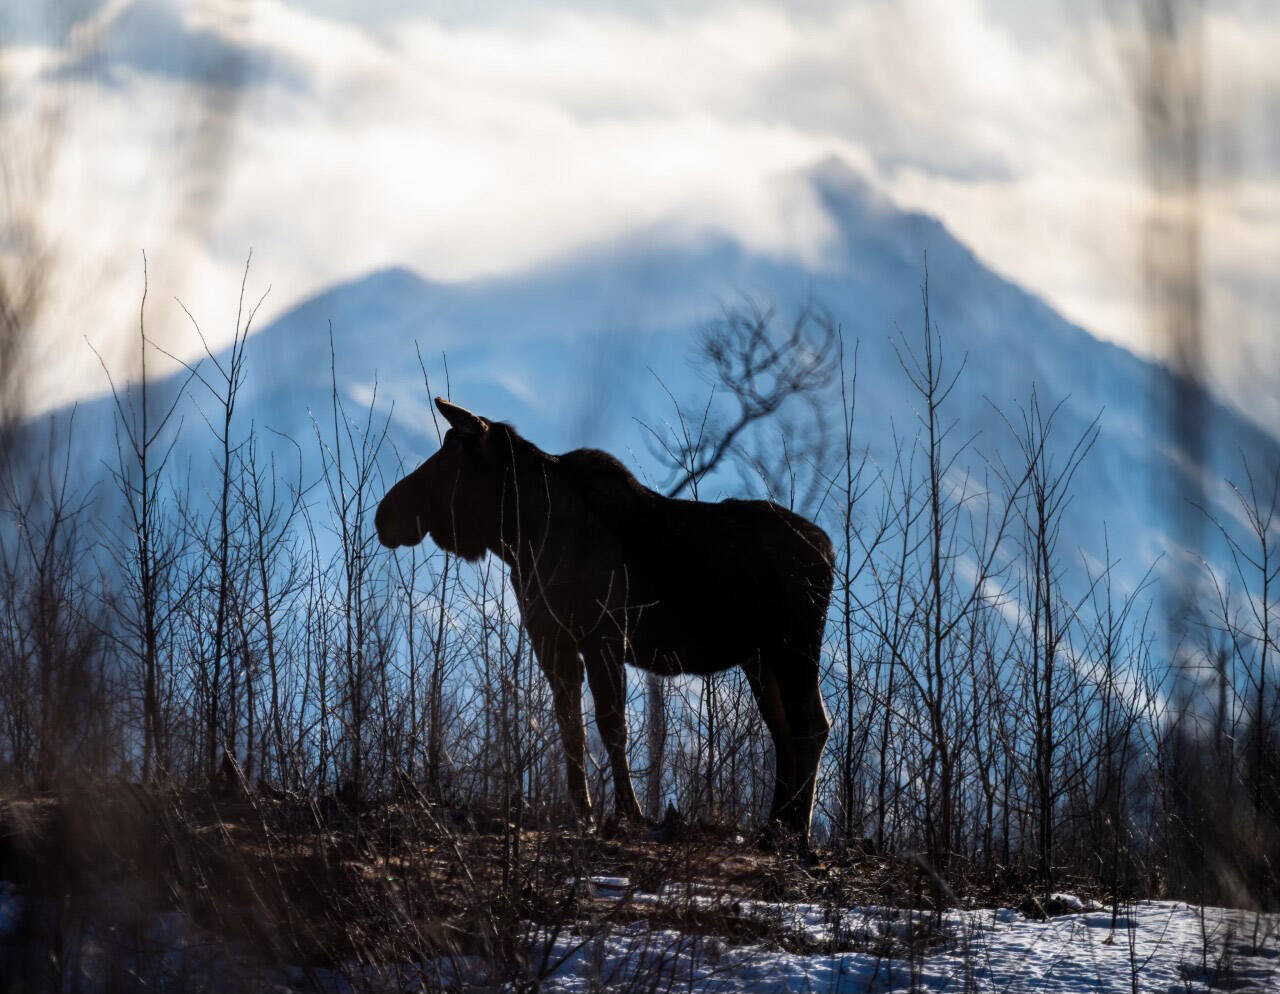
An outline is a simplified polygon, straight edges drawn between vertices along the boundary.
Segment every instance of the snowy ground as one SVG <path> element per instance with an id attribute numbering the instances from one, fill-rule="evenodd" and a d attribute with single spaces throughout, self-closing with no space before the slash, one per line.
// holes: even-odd
<path id="1" fill-rule="evenodd" d="M 1008 908 L 951 912 L 943 918 L 940 931 L 926 916 L 911 916 L 890 908 L 853 908 L 837 914 L 815 905 L 736 901 L 730 907 L 736 913 L 776 923 L 779 931 L 838 948 L 858 947 L 869 951 L 805 956 L 762 946 L 731 946 L 722 940 L 654 930 L 636 923 L 589 938 L 549 940 L 530 964 L 542 977 L 540 990 L 570 992 L 609 991 L 806 992 L 1064 992 L 1280 991 L 1280 918 L 1214 908 L 1202 909 L 1177 902 L 1143 902 L 1129 907 L 1114 921 L 1110 909 L 1090 908 L 1070 896 L 1057 896 L 1079 911 L 1042 921 Z M 709 907 L 727 907 L 721 899 L 678 893 L 652 895 L 630 892 L 622 878 L 591 878 L 590 887 L 595 896 L 642 905 L 673 901 L 703 901 Z M 914 956 L 907 952 L 908 937 L 933 928 L 928 951 Z"/>
<path id="2" fill-rule="evenodd" d="M 733 991 L 876 991 L 919 990 L 1064 991 L 1280 990 L 1280 968 L 1272 934 L 1262 955 L 1253 957 L 1252 924 L 1220 911 L 1202 915 L 1181 903 L 1148 903 L 1135 907 L 1112 939 L 1110 912 L 1087 912 L 1046 921 L 1030 921 L 1012 911 L 984 911 L 951 918 L 951 946 L 910 962 L 861 952 L 809 957 L 761 948 L 728 949 L 715 942 L 695 947 L 682 935 L 617 934 L 577 952 L 557 970 L 543 989 L 571 991 L 615 988 L 634 978 L 637 953 L 645 953 L 646 971 L 657 967 L 670 977 L 674 989 Z"/>
<path id="3" fill-rule="evenodd" d="M 1169 902 L 1143 902 L 1127 908 L 1114 927 L 1110 910 L 1087 908 L 1043 922 L 1008 908 L 949 912 L 940 925 L 887 908 L 857 908 L 835 913 L 814 905 L 736 901 L 674 891 L 658 895 L 635 893 L 622 878 L 595 878 L 581 885 L 603 904 L 657 907 L 681 901 L 764 921 L 801 943 L 862 951 L 804 955 L 765 945 L 731 945 L 722 939 L 655 929 L 639 921 L 572 935 L 534 936 L 527 969 L 542 991 L 875 992 L 1162 992 L 1217 991 L 1280 992 L 1280 918 Z M 467 959 L 397 968 L 353 967 L 345 972 L 281 969 L 233 956 L 171 914 L 155 916 L 146 930 L 150 964 L 127 964 L 126 971 L 158 989 L 333 990 L 520 989 L 488 975 L 481 964 Z M 105 989 L 122 964 L 106 965 L 108 925 L 90 929 L 79 961 L 82 990 Z M 20 899 L 0 884 L 0 940 L 12 940 Z M 908 939 L 924 930 L 930 937 L 911 954 Z"/>

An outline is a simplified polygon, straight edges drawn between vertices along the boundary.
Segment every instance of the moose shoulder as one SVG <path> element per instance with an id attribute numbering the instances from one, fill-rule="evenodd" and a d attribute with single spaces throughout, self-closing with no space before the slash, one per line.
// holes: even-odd
<path id="1" fill-rule="evenodd" d="M 619 816 L 640 819 L 626 758 L 625 662 L 665 675 L 743 668 L 774 741 L 776 777 L 770 820 L 807 840 L 818 765 L 830 726 L 819 691 L 820 651 L 833 574 L 832 544 L 820 527 L 772 502 L 735 500 L 707 503 L 666 498 L 643 486 L 612 455 L 589 449 L 551 456 L 511 429 L 438 398 L 435 403 L 451 426 L 439 451 L 390 490 L 377 509 L 375 525 L 385 546 L 415 545 L 428 535 L 442 548 L 472 560 L 494 552 L 508 564 L 526 628 L 540 664 L 550 682 L 567 761 L 569 791 L 579 812 L 589 812 L 581 696 L 584 670 L 595 701 L 599 729 L 611 761 Z"/>

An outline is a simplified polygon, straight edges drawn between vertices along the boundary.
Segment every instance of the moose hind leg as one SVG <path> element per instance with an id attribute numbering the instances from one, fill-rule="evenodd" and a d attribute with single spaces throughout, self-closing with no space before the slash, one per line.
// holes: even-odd
<path id="1" fill-rule="evenodd" d="M 628 734 L 625 710 L 626 706 L 625 669 L 622 661 L 604 652 L 592 654 L 586 661 L 587 676 L 595 704 L 597 724 L 610 761 L 614 785 L 615 810 L 620 819 L 639 823 L 644 819 L 635 795 L 627 755 Z"/>
<path id="2" fill-rule="evenodd" d="M 791 732 L 796 765 L 796 778 L 794 789 L 782 819 L 788 829 L 797 833 L 807 843 L 816 790 L 817 774 L 830 729 L 830 720 L 822 698 L 819 681 L 815 672 L 812 678 L 797 685 L 785 697 Z"/>

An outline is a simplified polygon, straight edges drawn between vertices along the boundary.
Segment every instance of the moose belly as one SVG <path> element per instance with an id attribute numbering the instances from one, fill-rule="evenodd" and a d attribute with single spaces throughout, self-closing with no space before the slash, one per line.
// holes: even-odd
<path id="1" fill-rule="evenodd" d="M 745 664 L 756 658 L 773 656 L 792 639 L 801 620 L 791 616 L 785 597 L 761 598 L 759 585 L 741 584 L 698 585 L 696 589 L 682 589 L 683 584 L 671 583 L 672 588 L 637 599 L 639 604 L 612 613 L 608 628 L 598 634 L 603 647 L 641 669 L 668 676 L 682 673 L 707 674 Z"/>
<path id="2" fill-rule="evenodd" d="M 563 625 L 571 618 L 584 624 L 574 633 L 584 654 L 600 650 L 644 669 L 667 675 L 683 673 L 706 674 L 799 651 L 811 655 L 815 636 L 820 638 L 830 586 L 830 567 L 820 548 L 826 537 L 815 526 L 764 502 L 699 503 L 678 501 L 662 505 L 667 510 L 625 541 L 583 542 L 566 555 L 559 568 L 541 573 L 550 580 L 539 587 L 553 617 Z"/>

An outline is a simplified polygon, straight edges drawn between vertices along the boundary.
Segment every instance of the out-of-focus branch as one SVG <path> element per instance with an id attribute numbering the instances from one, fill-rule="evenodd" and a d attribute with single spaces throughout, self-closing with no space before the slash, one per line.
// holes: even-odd
<path id="1" fill-rule="evenodd" d="M 56 94 L 43 94 L 43 102 L 18 101 L 15 69 L 9 64 L 7 49 L 0 46 L 0 455 L 6 454 L 13 440 L 12 427 L 21 417 L 27 401 L 22 373 L 32 328 L 46 300 L 50 273 L 56 263 L 56 251 L 44 228 L 42 212 L 46 200 L 53 161 L 63 133 L 66 107 Z"/>

